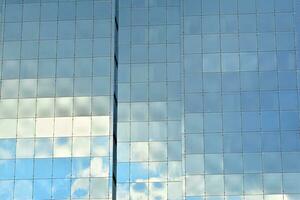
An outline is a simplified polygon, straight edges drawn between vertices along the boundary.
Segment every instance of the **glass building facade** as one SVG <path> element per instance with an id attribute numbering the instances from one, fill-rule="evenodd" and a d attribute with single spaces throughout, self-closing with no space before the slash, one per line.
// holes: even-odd
<path id="1" fill-rule="evenodd" d="M 0 0 L 0 200 L 61 200 L 65 199 L 118 200 L 300 200 L 300 0 L 118 0 L 33 0 Z"/>
<path id="2" fill-rule="evenodd" d="M 115 9 L 114 4 L 111 0 L 99 1 L 7 0 L 1 2 L 1 73 L 0 132 L 0 199 L 40 200 L 53 199 L 112 199 L 114 190 L 113 171 L 113 113 L 115 105 L 114 91 L 115 47 L 114 43 L 115 27 Z"/>

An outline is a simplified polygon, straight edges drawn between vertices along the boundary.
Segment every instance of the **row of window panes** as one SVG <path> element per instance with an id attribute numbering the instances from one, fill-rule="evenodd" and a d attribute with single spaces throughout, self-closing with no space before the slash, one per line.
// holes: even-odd
<path id="1" fill-rule="evenodd" d="M 0 159 L 29 158 L 49 158 L 56 157 L 54 158 L 65 157 L 73 157 L 96 156 L 109 156 L 109 138 L 105 136 L 99 137 L 62 137 L 59 135 L 53 138 L 28 138 L 8 139 L 0 139 L 0 150 L 4 153 L 0 155 Z"/>
<path id="2" fill-rule="evenodd" d="M 248 34 L 243 34 L 244 40 L 239 42 L 239 34 L 223 34 L 219 35 L 213 34 L 204 34 L 204 36 L 212 40 L 210 44 L 214 44 L 211 48 L 207 44 L 208 40 L 203 41 L 202 45 L 202 39 L 201 35 L 187 35 L 186 38 L 187 45 L 189 45 L 189 40 L 193 40 L 199 44 L 193 47 L 189 47 L 188 51 L 192 52 L 193 51 L 217 51 L 232 53 L 236 53 L 240 52 L 240 47 L 243 48 L 242 51 L 273 51 L 277 50 L 275 40 L 275 33 L 265 33 L 257 34 L 253 37 L 252 33 Z M 281 32 L 282 34 L 281 36 L 277 36 L 278 39 L 281 39 L 281 41 L 277 41 L 277 45 L 281 45 L 280 49 L 281 48 L 294 48 L 292 43 L 294 39 L 292 35 L 288 36 L 291 32 Z M 284 44 L 284 40 L 286 40 L 286 36 L 291 38 L 288 44 Z M 248 36 L 248 40 L 252 40 L 252 43 L 246 40 Z M 285 51 L 287 50 L 282 50 Z"/>
<path id="3" fill-rule="evenodd" d="M 287 180 L 285 178 L 285 187 L 288 187 L 288 194 L 282 194 L 282 192 L 271 192 L 275 190 L 271 184 L 272 178 L 268 179 L 270 185 L 266 186 L 265 189 L 269 195 L 259 195 L 250 193 L 251 189 L 252 188 L 248 188 L 250 195 L 243 195 L 243 189 L 237 188 L 236 183 L 236 177 L 227 177 L 226 181 L 225 190 L 226 196 L 221 191 L 219 195 L 212 194 L 214 195 L 209 194 L 204 196 L 204 191 L 200 194 L 193 192 L 189 193 L 185 198 L 188 200 L 198 199 L 217 200 L 223 200 L 224 198 L 230 200 L 239 200 L 243 199 L 248 200 L 275 200 L 282 200 L 286 198 L 293 200 L 296 200 L 300 198 L 300 196 L 296 191 L 295 187 L 292 186 L 296 180 L 292 179 L 292 173 Z M 183 193 L 182 186 L 181 182 L 170 182 L 166 183 L 162 182 L 152 183 L 130 183 L 132 184 L 124 183 L 119 183 L 117 187 L 118 188 L 117 194 L 118 198 L 126 199 L 133 198 L 138 194 L 140 195 L 137 197 L 142 197 L 146 199 L 150 197 L 161 199 L 169 199 L 174 200 L 183 198 Z M 196 180 L 192 180 L 188 187 L 190 188 L 195 187 Z M 215 186 L 211 186 L 213 188 L 206 191 L 212 191 Z M 198 189 L 194 188 L 193 191 Z M 130 194 L 131 191 L 134 194 Z M 275 193 L 281 193 L 279 194 L 273 194 Z M 143 190 L 139 189 L 142 188 Z M 279 190 L 282 191 L 282 189 Z"/>
<path id="4" fill-rule="evenodd" d="M 93 40 L 91 39 L 65 40 L 52 40 L 30 41 L 10 41 L 4 42 L 3 59 L 18 59 L 22 58 L 24 59 L 45 58 L 58 58 L 87 57 L 110 56 L 111 39 L 107 38 L 97 38 Z"/>
<path id="5" fill-rule="evenodd" d="M 150 8 L 146 8 L 130 9 L 125 8 L 119 10 L 119 14 L 120 24 L 121 26 L 140 25 L 153 25 L 174 24 L 180 24 L 180 8 L 178 7 L 154 7 Z"/>
<path id="6" fill-rule="evenodd" d="M 187 155 L 186 160 L 186 172 L 188 175 L 199 174 L 225 174 L 248 173 L 262 173 L 260 172 L 269 173 L 280 173 L 282 172 L 287 173 L 300 172 L 300 168 L 299 153 L 283 153 L 279 152 L 273 153 L 262 153 L 262 155 L 252 155 L 252 164 L 251 161 L 251 157 L 246 152 L 243 154 L 212 154 L 198 155 L 200 154 Z M 244 155 L 245 155 L 246 160 L 242 160 Z"/>
<path id="7" fill-rule="evenodd" d="M 261 173 L 262 171 L 265 173 L 280 173 L 283 171 L 284 173 L 289 172 L 300 172 L 300 162 L 296 161 L 299 156 L 298 153 L 285 153 L 281 156 L 280 152 L 275 153 L 263 153 L 262 155 L 256 154 L 250 155 L 246 153 L 242 154 L 206 154 L 205 156 L 196 154 L 191 155 L 187 155 L 186 160 L 186 173 L 190 175 L 197 174 L 222 174 L 253 173 Z M 243 160 L 243 156 L 245 156 L 245 160 Z M 192 159 L 198 159 L 196 160 L 190 160 Z M 256 160 L 258 162 L 252 162 Z"/>
<path id="8" fill-rule="evenodd" d="M 86 58 L 64 59 L 50 59 L 28 60 L 4 60 L 2 63 L 2 79 L 17 79 L 38 78 L 65 77 L 70 77 L 101 76 L 110 76 L 110 58 L 105 57 L 101 58 Z"/>
<path id="9" fill-rule="evenodd" d="M 181 95 L 180 84 L 176 82 L 174 83 L 158 83 L 146 84 L 142 83 L 129 85 L 130 84 L 119 84 L 118 86 L 119 98 L 119 102 L 129 102 L 150 101 L 163 101 L 168 99 L 169 101 L 180 100 Z"/>
<path id="10" fill-rule="evenodd" d="M 258 1 L 252 0 L 231 0 L 226 2 L 217 0 L 201 0 L 197 1 L 189 0 L 184 1 L 184 11 L 185 15 L 208 15 L 221 13 L 222 14 L 245 13 L 253 13 L 276 12 L 294 12 L 294 0 L 286 0 L 284 3 L 280 0 L 272 0 L 264 1 L 256 0 Z"/>
<path id="11" fill-rule="evenodd" d="M 222 114 L 218 113 L 209 112 L 205 112 L 203 121 L 198 121 L 198 123 L 204 124 L 204 127 L 200 127 L 197 132 L 201 131 L 208 132 L 218 132 L 222 131 L 227 132 L 252 131 L 268 131 L 291 130 L 296 130 L 300 126 L 296 123 L 299 119 L 299 113 L 296 111 L 264 111 L 262 112 L 230 112 Z M 200 115 L 197 113 L 188 114 L 187 123 L 190 123 L 187 128 L 190 132 L 193 125 L 192 122 L 194 121 L 189 118 L 192 115 Z M 199 112 L 203 112 L 200 109 Z M 215 128 L 213 124 L 213 123 L 215 123 Z M 190 112 L 190 110 L 187 111 Z"/>
<path id="12" fill-rule="evenodd" d="M 79 178 L 77 179 L 45 179 L 35 180 L 31 179 L 25 180 L 14 180 L 0 181 L 0 188 L 2 192 L 2 197 L 6 199 L 11 199 L 15 198 L 19 199 L 32 199 L 30 198 L 39 199 L 48 199 L 53 198 L 57 199 L 80 198 L 99 198 L 103 199 L 108 200 L 109 190 L 109 180 L 106 178 Z"/>
<path id="13" fill-rule="evenodd" d="M 147 160 L 154 161 L 180 161 L 182 158 L 182 156 L 181 141 L 170 141 L 166 142 L 138 142 L 122 143 L 118 143 L 118 147 L 117 151 L 118 155 L 118 162 L 134 162 L 149 161 Z"/>
<path id="14" fill-rule="evenodd" d="M 0 180 L 11 179 L 26 179 L 55 178 L 66 178 L 73 177 L 71 178 L 82 177 L 109 177 L 109 159 L 106 157 L 92 157 L 76 158 L 71 158 L 35 159 L 27 159 L 5 160 L 1 160 L 0 168 L 2 168 L 1 173 L 0 171 L 1 176 Z"/>
<path id="15" fill-rule="evenodd" d="M 109 116 L 96 116 L 94 117 L 85 117 L 63 118 L 38 118 L 34 119 L 30 118 L 26 119 L 0 119 L 0 137 L 3 138 L 28 137 L 41 137 L 64 136 L 90 136 L 109 135 Z"/>
<path id="16" fill-rule="evenodd" d="M 181 180 L 182 176 L 181 172 L 182 168 L 182 164 L 181 161 L 170 161 L 168 162 L 118 162 L 117 164 L 117 168 L 119 176 L 117 177 L 117 181 L 120 182 L 148 182 L 167 181 L 165 180 L 172 181 L 177 181 Z"/>
<path id="17" fill-rule="evenodd" d="M 149 61 L 150 62 L 159 62 L 157 63 L 166 62 L 179 62 L 180 60 L 180 48 L 178 44 L 164 44 L 162 45 L 150 45 L 149 47 L 146 45 L 136 45 L 132 46 L 128 45 L 120 45 L 119 48 L 119 59 L 121 63 L 144 63 Z M 130 51 L 127 50 L 130 49 Z"/>
<path id="18" fill-rule="evenodd" d="M 185 92 L 189 93 L 200 92 L 219 92 L 223 90 L 224 93 L 228 92 L 241 91 L 255 91 L 262 90 L 260 91 L 273 90 L 294 90 L 298 87 L 300 82 L 296 79 L 300 76 L 294 71 L 271 71 L 257 72 L 253 71 L 243 72 L 221 73 L 215 72 L 201 73 L 201 70 L 197 69 L 195 65 L 186 66 Z"/>
<path id="19" fill-rule="evenodd" d="M 152 121 L 176 120 L 181 120 L 181 109 L 180 102 L 172 102 L 149 102 L 127 103 L 119 103 L 118 106 L 118 121 Z"/>
<path id="20" fill-rule="evenodd" d="M 117 130 L 118 134 L 118 141 L 121 142 L 129 142 L 130 140 L 135 141 L 158 141 L 177 140 L 181 140 L 181 122 L 179 121 L 160 121 L 158 122 L 131 122 L 133 123 L 125 122 L 118 122 Z M 143 129 L 143 132 L 139 131 Z M 139 136 L 142 135 L 142 137 Z"/>
<path id="21" fill-rule="evenodd" d="M 9 22 L 28 21 L 36 21 L 43 20 L 41 21 L 56 20 L 66 20 L 85 19 L 111 19 L 111 2 L 107 1 L 89 1 L 75 2 L 77 1 L 69 2 L 49 2 L 35 3 L 13 4 L 7 1 L 5 7 L 5 21 Z"/>
<path id="22" fill-rule="evenodd" d="M 230 52 L 234 53 L 241 52 L 241 54 L 245 54 L 242 52 L 254 52 L 258 51 L 260 53 L 264 53 L 264 51 L 276 51 L 274 50 L 283 51 L 291 51 L 295 49 L 294 38 L 294 34 L 290 34 L 285 31 L 284 35 L 276 35 L 276 40 L 273 34 L 267 34 L 272 37 L 265 38 L 266 34 L 261 35 L 257 38 L 256 34 L 239 34 L 239 42 L 237 38 L 233 39 L 233 43 L 231 47 L 227 51 L 226 48 L 228 44 L 228 40 L 220 41 L 220 35 L 213 34 L 209 35 L 202 35 L 202 38 L 200 35 L 186 36 L 185 39 L 185 44 L 184 46 L 185 50 L 185 54 L 202 53 L 205 55 L 211 53 L 223 52 Z M 257 45 L 257 39 L 259 40 Z"/>
<path id="23" fill-rule="evenodd" d="M 143 8 L 144 7 L 165 7 L 165 6 L 169 7 L 174 6 L 178 6 L 180 5 L 180 1 L 178 0 L 160 0 L 148 1 L 130 0 L 125 0 L 123 1 L 119 1 L 119 7 L 123 8 L 122 9 L 126 7 L 131 7 L 135 8 L 139 7 Z"/>
<path id="24" fill-rule="evenodd" d="M 188 144 L 192 146 L 186 146 L 186 152 L 190 154 L 204 153 L 204 152 L 208 154 L 213 153 L 239 153 L 246 152 L 250 153 L 265 152 L 265 153 L 272 152 L 278 152 L 276 153 L 285 152 L 297 152 L 300 150 L 300 146 L 299 133 L 291 131 L 289 132 L 283 132 L 282 134 L 271 132 L 266 132 L 262 134 L 254 132 L 241 134 L 239 133 L 226 133 L 222 136 L 219 134 L 206 134 L 203 140 L 203 136 L 195 135 L 187 135 L 186 142 Z M 210 146 L 204 146 L 204 141 L 206 145 L 212 145 Z M 212 141 L 212 140 L 216 139 L 216 142 Z M 196 139 L 196 142 L 192 141 Z"/>
<path id="25" fill-rule="evenodd" d="M 272 13 L 268 14 L 263 14 L 255 15 L 257 14 L 239 15 L 221 15 L 221 17 L 217 16 L 200 16 L 184 17 L 184 26 L 185 34 L 196 34 L 217 32 L 224 33 L 245 33 L 258 32 L 293 31 L 295 27 L 294 26 L 294 13 Z"/>
<path id="26" fill-rule="evenodd" d="M 227 124 L 223 119 L 222 113 L 191 113 L 185 115 L 185 131 L 191 133 L 214 132 L 221 132 L 228 129 L 228 132 L 237 131 L 237 132 L 244 131 L 246 132 L 251 131 L 262 131 L 293 130 L 299 130 L 299 112 L 295 111 L 282 111 L 275 116 L 276 112 L 268 111 L 270 112 L 264 112 L 262 116 L 260 112 L 243 112 L 238 115 L 234 114 L 227 115 Z M 234 116 L 237 121 L 232 121 Z"/>
<path id="27" fill-rule="evenodd" d="M 264 110 L 299 110 L 298 99 L 298 92 L 295 90 L 287 90 L 279 92 L 277 91 L 257 92 L 244 92 L 240 93 L 236 103 L 237 111 L 255 111 L 262 110 L 261 115 L 266 115 L 264 114 L 269 113 Z M 224 115 L 230 115 L 227 104 L 225 104 L 227 99 L 220 93 L 196 93 L 192 94 L 185 94 L 185 113 L 210 112 L 219 112 L 223 111 Z M 274 114 L 275 116 L 276 112 L 269 112 Z M 240 106 L 238 109 L 237 107 Z"/>
<path id="28" fill-rule="evenodd" d="M 185 73 L 209 72 L 217 72 L 244 71 L 269 71 L 280 70 L 278 71 L 292 70 L 296 69 L 296 57 L 294 51 L 265 51 L 265 52 L 231 53 L 225 53 L 195 54 L 185 55 L 184 59 L 185 67 Z"/>
<path id="29" fill-rule="evenodd" d="M 188 139 L 187 143 L 191 143 L 191 147 L 186 147 L 193 149 L 195 145 L 201 153 L 205 151 L 207 153 L 220 153 L 223 151 L 226 153 L 239 153 L 243 151 L 243 147 L 242 143 L 244 143 L 245 151 L 250 152 L 259 152 L 263 151 L 267 152 L 292 151 L 296 151 L 300 150 L 300 142 L 298 139 L 299 135 L 294 131 L 282 131 L 282 134 L 278 131 L 266 131 L 262 133 L 256 132 L 243 132 L 234 131 L 230 132 L 224 132 L 224 136 L 220 133 L 208 133 L 207 132 L 203 140 L 203 135 L 199 134 L 194 134 L 188 135 Z M 118 140 L 121 142 L 145 142 L 149 141 L 156 142 L 154 141 L 164 142 L 176 140 L 181 140 L 181 136 L 180 130 L 173 131 L 174 126 L 178 129 L 179 123 L 174 122 L 169 125 L 168 133 L 160 131 L 155 131 L 157 124 L 163 124 L 160 122 L 153 122 L 148 125 L 144 122 L 132 122 L 131 125 L 132 133 L 131 131 L 130 136 L 123 132 L 120 132 L 121 138 Z M 203 147 L 203 141 L 211 146 Z M 135 129 L 142 128 L 147 129 L 144 131 L 139 131 Z M 214 144 L 213 142 L 214 138 L 216 140 Z M 195 142 L 192 141 L 196 138 Z M 254 142 L 253 146 L 250 145 Z"/>
<path id="30" fill-rule="evenodd" d="M 80 20 L 76 21 L 67 21 L 41 22 L 43 23 L 35 22 L 13 23 L 4 23 L 4 41 L 15 40 L 37 40 L 58 39 L 62 40 L 63 39 L 75 39 L 75 38 L 79 39 L 103 37 L 111 37 L 111 21 L 103 20 L 94 21 L 92 20 Z"/>
<path id="31" fill-rule="evenodd" d="M 143 183 L 134 183 L 130 184 L 126 183 L 122 183 L 118 184 L 117 189 L 117 198 L 124 199 L 135 198 L 140 198 L 147 199 L 151 197 L 159 199 L 167 199 L 167 198 L 171 200 L 182 199 L 183 188 L 182 183 L 178 181 L 176 182 L 171 182 L 171 181 L 167 183 L 160 182 L 148 183 L 141 182 Z"/>
<path id="32" fill-rule="evenodd" d="M 110 98 L 105 96 L 106 97 L 92 97 L 62 98 L 50 98 L 28 99 L 19 99 L 19 101 L 15 99 L 0 100 L 0 118 L 28 118 L 37 116 L 38 117 L 53 117 L 54 115 L 57 117 L 82 116 L 98 115 L 103 116 L 109 115 L 109 103 Z"/>
<path id="33" fill-rule="evenodd" d="M 280 194 L 284 191 L 286 193 L 299 193 L 300 189 L 298 184 L 296 184 L 298 179 L 300 175 L 299 173 L 287 173 L 285 174 L 254 174 L 232 175 L 210 175 L 202 176 L 204 175 L 190 176 L 186 176 L 186 195 L 188 196 L 213 195 L 224 195 L 224 193 L 229 195 L 256 194 Z M 254 197 L 253 199 L 259 199 Z"/>
<path id="34" fill-rule="evenodd" d="M 177 180 L 181 178 L 180 167 L 181 163 L 177 161 L 172 161 L 168 162 L 142 162 L 118 163 L 118 171 L 120 175 L 118 178 L 118 182 L 144 182 L 161 181 L 172 180 L 172 181 Z M 215 160 L 212 161 L 211 159 L 216 159 L 215 155 L 209 155 L 203 159 L 203 155 L 188 155 L 186 161 L 186 166 L 185 171 L 188 176 L 200 174 L 222 174 L 222 161 L 219 163 Z M 240 177 L 244 174 L 247 176 L 251 174 L 258 173 L 262 172 L 261 166 L 254 164 L 249 163 L 254 159 L 246 156 L 245 163 L 249 164 L 245 167 L 245 173 L 244 173 L 242 164 L 239 163 L 241 162 L 237 156 L 237 166 L 234 166 L 233 162 L 226 165 L 226 161 L 230 161 L 227 159 L 232 159 L 235 157 L 231 156 L 225 158 L 225 176 L 238 176 Z M 269 176 L 273 175 L 278 177 L 282 176 L 281 169 L 275 170 L 275 166 L 274 169 L 264 169 L 264 175 Z M 263 160 L 267 163 L 264 163 L 264 168 L 272 168 L 269 164 L 281 166 L 280 162 L 278 163 L 270 163 L 269 160 Z M 295 173 L 300 170 L 292 170 L 288 173 Z M 204 167 L 204 165 L 201 161 L 206 163 Z M 189 160 L 191 159 L 198 159 L 196 160 Z M 157 171 L 152 170 L 156 169 Z"/>
<path id="35" fill-rule="evenodd" d="M 295 157 L 299 156 L 298 153 L 300 146 L 299 135 L 295 132 L 287 132 L 280 134 L 268 133 L 262 134 L 254 132 L 248 134 L 240 134 L 238 133 L 234 134 L 230 133 L 223 136 L 220 134 L 205 134 L 204 136 L 200 134 L 186 134 L 185 143 L 185 152 L 188 154 L 201 154 L 232 153 L 259 153 L 266 152 L 264 153 L 273 152 L 281 153 L 290 152 L 294 152 Z M 300 165 L 296 163 L 300 160 L 296 158 L 292 163 L 295 167 L 299 167 Z M 274 141 L 267 141 L 267 139 L 274 139 Z"/>
<path id="36" fill-rule="evenodd" d="M 269 37 L 266 41 L 262 40 L 260 41 L 258 40 L 263 38 L 257 38 L 257 34 L 239 34 L 239 43 L 237 40 L 235 44 L 239 44 L 238 48 L 238 52 L 251 52 L 269 48 L 271 48 L 267 50 L 287 51 L 295 49 L 295 37 L 294 33 L 288 32 L 278 32 L 275 37 Z M 213 34 L 211 35 L 189 35 L 184 37 L 184 46 L 185 54 L 200 53 L 209 53 L 220 52 L 221 50 L 220 46 L 222 45 L 222 41 L 220 41 L 220 35 Z M 257 44 L 257 40 L 259 44 L 260 48 L 258 48 Z M 259 35 L 263 37 L 265 35 Z M 204 54 L 205 56 L 210 54 Z M 151 45 L 149 50 L 151 50 Z M 271 35 L 274 36 L 274 34 Z M 238 38 L 235 39 L 238 40 Z"/>
<path id="37" fill-rule="evenodd" d="M 1 90 L 1 98 L 30 98 L 38 96 L 41 97 L 51 97 L 56 96 L 60 97 L 67 96 L 87 96 L 94 95 L 92 96 L 109 95 L 110 93 L 110 79 L 101 77 L 96 77 L 92 78 L 76 78 L 74 79 L 70 78 L 46 79 L 34 79 L 12 80 L 3 80 Z"/>
<path id="38" fill-rule="evenodd" d="M 119 33 L 119 44 L 144 44 L 148 43 L 152 44 L 159 43 L 179 43 L 180 39 L 180 30 L 179 25 L 168 25 L 164 26 L 138 26 L 124 27 L 120 28 Z"/>
<path id="39" fill-rule="evenodd" d="M 248 46 L 246 51 L 239 51 L 238 43 L 234 44 L 230 44 L 229 41 L 224 41 L 226 47 L 230 47 L 227 49 L 222 47 L 222 53 L 220 53 L 219 43 L 214 47 L 211 42 L 209 47 L 207 46 L 209 50 L 205 53 L 202 53 L 201 40 L 201 36 L 192 37 L 186 38 L 185 49 L 185 59 L 190 58 L 193 56 L 198 58 L 198 66 L 206 65 L 207 68 L 218 68 L 222 65 L 226 65 L 230 68 L 235 68 L 239 66 L 239 58 L 242 66 L 256 68 L 260 65 L 264 65 L 271 68 L 276 66 L 276 57 L 279 65 L 287 64 L 290 65 L 295 61 L 294 49 L 295 50 L 294 42 L 290 42 L 286 40 L 282 41 L 284 47 L 276 49 L 274 45 L 273 47 L 264 49 L 262 51 L 258 51 L 258 49 L 249 46 L 257 46 L 252 43 Z M 165 45 L 134 45 L 133 46 L 127 45 L 120 45 L 119 59 L 121 63 L 137 63 L 154 62 L 158 63 L 165 62 L 180 62 L 178 57 L 180 53 L 178 44 L 171 44 Z M 195 41 L 199 43 L 199 45 L 195 45 Z M 284 69 L 289 67 L 283 66 Z M 270 60 L 270 63 L 265 61 Z M 275 50 L 279 50 L 276 53 Z M 215 50 L 211 49 L 215 48 Z"/>
<path id="40" fill-rule="evenodd" d="M 149 63 L 149 67 L 148 68 L 148 64 L 120 64 L 118 70 L 118 83 L 137 82 L 144 82 L 148 81 L 152 82 L 157 81 L 180 81 L 181 79 L 180 75 L 181 71 L 181 67 L 179 63 Z"/>
<path id="41" fill-rule="evenodd" d="M 255 111 L 262 110 L 260 111 L 275 110 L 280 110 L 279 105 L 281 103 L 282 109 L 289 110 L 296 109 L 297 99 L 294 92 L 287 90 L 281 93 L 280 92 L 280 97 L 278 91 L 273 91 L 250 92 L 236 93 L 237 92 L 229 93 L 223 93 L 222 95 L 218 93 L 205 94 L 207 103 L 205 101 L 206 106 L 203 108 L 203 100 L 204 94 L 200 93 L 190 94 L 186 94 L 186 99 L 187 103 L 185 105 L 186 112 L 200 112 L 204 111 L 209 112 L 215 110 L 226 112 L 241 111 L 241 110 L 246 111 Z M 218 107 L 213 107 L 208 100 L 210 97 L 214 97 L 216 103 L 217 102 Z M 288 96 L 283 96 L 284 93 Z M 279 97 L 281 102 L 279 103 Z M 209 105 L 209 108 L 205 107 Z M 296 99 L 292 99 L 292 97 Z"/>
<path id="42" fill-rule="evenodd" d="M 222 85 L 223 83 L 222 93 L 215 93 L 221 91 L 217 84 L 208 88 L 204 87 L 201 87 L 202 82 L 188 80 L 187 83 L 185 92 L 185 107 L 187 112 L 202 112 L 203 110 L 209 112 L 220 112 L 223 108 L 225 111 L 240 110 L 246 111 L 263 110 L 279 110 L 279 105 L 281 110 L 293 110 L 298 109 L 298 98 L 299 92 L 295 89 L 296 86 L 289 88 L 295 90 L 289 90 L 285 89 L 277 92 L 277 84 L 273 85 L 275 87 L 269 88 L 258 88 L 254 89 L 252 88 L 240 87 L 240 83 L 236 76 L 229 76 L 227 77 L 228 82 L 223 80 Z M 178 82 L 166 84 L 161 83 L 147 84 L 141 83 L 129 85 L 130 84 L 118 84 L 119 92 L 118 96 L 120 102 L 132 102 L 155 101 L 161 101 L 165 100 L 172 101 L 180 100 L 180 88 Z M 235 107 L 231 108 L 228 101 L 231 97 L 236 103 Z M 211 82 L 208 81 L 203 83 L 205 86 Z M 189 84 L 196 83 L 201 85 L 195 86 Z M 231 83 L 229 78 L 233 78 Z M 217 78 L 216 81 L 220 81 Z"/>

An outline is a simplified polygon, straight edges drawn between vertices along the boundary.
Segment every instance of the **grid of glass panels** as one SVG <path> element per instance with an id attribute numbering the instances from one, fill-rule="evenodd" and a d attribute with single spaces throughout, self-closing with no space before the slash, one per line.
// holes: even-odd
<path id="1" fill-rule="evenodd" d="M 181 126 L 181 99 L 180 54 L 180 0 L 119 0 L 119 43 L 118 110 L 118 141 L 117 146 L 118 150 L 117 161 L 117 199 L 124 200 L 137 199 L 182 199 L 182 186 L 181 179 L 182 175 Z"/>
<path id="2" fill-rule="evenodd" d="M 112 44 L 113 4 L 112 0 L 59 0 L 7 0 L 2 3 L 2 7 L 1 68 L 0 125 L 0 199 L 111 199 L 112 155 L 112 132 L 111 128 L 112 92 L 111 84 L 112 80 L 113 52 Z"/>
<path id="3" fill-rule="evenodd" d="M 184 89 L 185 185 L 185 199 L 192 200 L 291 200 L 300 199 L 300 146 L 299 123 L 299 67 L 296 63 L 295 29 L 299 30 L 299 22 L 295 20 L 295 0 L 183 0 L 183 45 Z"/>

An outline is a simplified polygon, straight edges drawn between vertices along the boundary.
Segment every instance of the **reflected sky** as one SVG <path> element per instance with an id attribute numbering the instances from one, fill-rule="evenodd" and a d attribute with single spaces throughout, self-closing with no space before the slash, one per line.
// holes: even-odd
<path id="1" fill-rule="evenodd" d="M 300 8 L 295 0 L 225 0 L 121 0 L 116 8 L 112 0 L 98 1 L 87 0 L 57 1 L 53 0 L 33 1 L 8 0 L 1 3 L 0 22 L 1 28 L 0 105 L 0 199 L 112 199 L 113 188 L 116 183 L 117 199 L 126 200 L 289 200 L 300 200 L 299 182 L 300 178 L 299 93 L 300 82 L 299 69 L 298 21 Z M 117 158 L 112 154 L 115 146 L 117 153 Z"/>

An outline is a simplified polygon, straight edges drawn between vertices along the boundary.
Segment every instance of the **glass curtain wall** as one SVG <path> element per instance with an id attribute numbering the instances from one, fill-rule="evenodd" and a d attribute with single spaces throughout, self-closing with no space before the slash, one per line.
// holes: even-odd
<path id="1" fill-rule="evenodd" d="M 185 175 L 185 199 L 192 200 L 264 200 L 294 200 L 300 198 L 300 148 L 299 125 L 299 67 L 296 63 L 296 32 L 299 28 L 299 21 L 295 19 L 296 1 L 292 0 L 183 0 L 183 36 L 184 98 Z"/>
<path id="2" fill-rule="evenodd" d="M 112 106 L 114 61 L 113 56 L 114 12 L 113 0 L 68 0 L 7 0 L 2 2 L 1 29 L 1 85 L 0 108 L 0 199 L 18 199 L 22 200 L 37 199 L 111 199 L 112 177 Z"/>
<path id="3" fill-rule="evenodd" d="M 119 0 L 119 54 L 118 101 L 118 143 L 117 166 L 118 170 L 117 187 L 118 199 L 168 199 L 173 200 L 182 198 L 182 166 L 181 102 L 180 32 L 180 0 Z"/>

